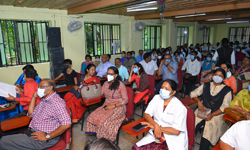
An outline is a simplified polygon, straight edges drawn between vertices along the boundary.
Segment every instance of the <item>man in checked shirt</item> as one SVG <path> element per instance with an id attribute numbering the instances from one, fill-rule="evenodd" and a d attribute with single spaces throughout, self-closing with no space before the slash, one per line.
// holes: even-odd
<path id="1" fill-rule="evenodd" d="M 37 150 L 41 149 L 45 149 L 53 146 L 60 140 L 60 135 L 66 131 L 67 129 L 71 127 L 71 119 L 66 109 L 66 105 L 64 100 L 62 99 L 56 94 L 55 89 L 56 86 L 53 80 L 49 79 L 44 79 L 40 84 L 37 92 L 35 92 L 31 100 L 28 110 L 28 116 L 33 117 L 29 125 L 29 129 L 22 134 L 17 134 L 13 135 L 3 136 L 0 141 L 0 150 L 17 150 L 37 149 Z M 39 104 L 35 108 L 36 98 L 38 96 L 42 98 Z"/>

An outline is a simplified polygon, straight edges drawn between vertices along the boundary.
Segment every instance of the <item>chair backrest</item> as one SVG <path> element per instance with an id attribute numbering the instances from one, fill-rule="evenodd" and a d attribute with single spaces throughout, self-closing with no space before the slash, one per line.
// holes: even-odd
<path id="1" fill-rule="evenodd" d="M 134 113 L 134 93 L 132 89 L 132 88 L 126 86 L 126 88 L 128 96 L 128 102 L 126 106 L 126 119 L 129 119 L 133 117 Z"/>
<path id="2" fill-rule="evenodd" d="M 77 72 L 76 75 L 77 73 L 77 82 L 78 82 L 81 75 L 81 74 Z"/>
<path id="3" fill-rule="evenodd" d="M 194 147 L 195 141 L 195 115 L 192 109 L 188 107 L 186 107 L 187 109 L 187 118 L 186 122 L 187 126 L 188 137 L 189 149 L 190 150 L 190 146 L 192 148 L 193 145 Z"/>
<path id="4" fill-rule="evenodd" d="M 149 86 L 150 94 L 149 99 L 154 97 L 155 93 L 155 77 L 151 75 L 148 75 L 150 83 L 150 88 Z"/>
<path id="5" fill-rule="evenodd" d="M 178 84 L 177 91 L 179 91 L 182 87 L 182 82 L 183 76 L 182 78 L 182 73 L 181 69 L 179 69 L 177 70 Z"/>
<path id="6" fill-rule="evenodd" d="M 239 78 L 238 81 L 238 88 L 237 93 L 239 93 L 242 89 L 242 82 Z"/>

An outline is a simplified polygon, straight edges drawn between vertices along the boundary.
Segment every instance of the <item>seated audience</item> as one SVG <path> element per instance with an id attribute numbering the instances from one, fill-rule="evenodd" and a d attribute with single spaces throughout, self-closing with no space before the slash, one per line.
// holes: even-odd
<path id="1" fill-rule="evenodd" d="M 152 49 L 151 53 L 151 57 L 153 61 L 156 61 L 157 59 L 157 54 L 156 49 Z"/>
<path id="2" fill-rule="evenodd" d="M 250 80 L 250 57 L 245 57 L 243 60 L 243 61 L 242 65 L 237 67 L 236 70 L 237 71 L 233 74 L 237 77 L 239 78 L 237 79 L 240 79 L 242 83 L 242 88 L 244 89 L 248 88 L 248 84 Z"/>
<path id="3" fill-rule="evenodd" d="M 19 85 L 22 89 L 23 87 L 23 86 L 25 83 L 24 74 L 26 69 L 31 69 L 29 68 L 33 69 L 35 68 L 31 65 L 27 65 L 22 68 L 23 72 L 19 77 L 17 81 L 16 80 L 15 85 L 17 85 L 18 86 Z M 39 85 L 40 81 L 40 78 L 37 74 L 35 80 Z"/>
<path id="4" fill-rule="evenodd" d="M 98 66 L 99 65 L 101 61 L 100 60 L 100 55 L 95 55 L 95 61 L 92 62 L 96 65 L 94 66 Z"/>
<path id="5" fill-rule="evenodd" d="M 111 62 L 108 61 L 108 55 L 107 54 L 103 54 L 102 57 L 102 61 L 98 66 L 96 69 L 97 75 L 95 76 L 101 77 L 105 77 L 107 75 L 107 71 L 109 67 L 114 66 Z"/>
<path id="6" fill-rule="evenodd" d="M 132 57 L 132 53 L 131 52 L 127 52 L 127 59 L 122 63 L 124 67 L 125 66 L 127 68 L 130 73 L 130 69 L 135 63 L 135 62 Z"/>
<path id="7" fill-rule="evenodd" d="M 76 70 L 71 69 L 72 63 L 73 62 L 69 59 L 65 59 L 63 63 L 64 69 L 60 75 L 53 80 L 55 81 L 59 79 L 64 75 L 65 76 L 66 84 L 67 86 L 72 85 L 76 85 L 77 83 L 77 75 L 75 71 Z"/>
<path id="8" fill-rule="evenodd" d="M 162 60 L 163 56 L 162 52 L 158 50 L 157 53 L 157 63 L 156 61 L 158 68 Z"/>
<path id="9" fill-rule="evenodd" d="M 171 55 L 167 54 L 165 56 L 164 54 L 164 59 L 162 60 L 158 70 L 158 75 L 162 75 L 162 79 L 155 87 L 155 94 L 158 94 L 161 88 L 162 84 L 166 79 L 170 79 L 175 81 L 178 85 L 178 79 L 177 75 L 178 65 L 176 62 L 171 61 Z"/>
<path id="10" fill-rule="evenodd" d="M 86 109 L 86 107 L 85 106 L 81 104 L 82 99 L 83 100 L 81 96 L 80 86 L 86 86 L 86 84 L 93 82 L 101 84 L 100 80 L 95 76 L 95 70 L 96 68 L 94 64 L 89 64 L 85 70 L 85 73 L 81 75 L 78 82 L 76 86 L 74 86 L 66 95 L 65 93 L 64 100 L 66 101 L 66 105 L 67 105 L 71 108 L 72 114 L 72 118 L 73 122 L 75 118 L 77 120 L 81 119 L 81 118 L 84 113 Z"/>
<path id="11" fill-rule="evenodd" d="M 212 55 L 209 53 L 208 53 L 205 60 L 203 61 L 202 62 L 201 67 L 202 65 L 201 76 L 200 84 L 202 84 L 206 82 L 210 82 L 213 73 L 215 69 L 215 64 L 212 60 Z"/>
<path id="12" fill-rule="evenodd" d="M 232 99 L 232 95 L 231 88 L 223 84 L 223 80 L 226 76 L 226 72 L 222 69 L 218 68 L 215 72 L 213 76 L 213 82 L 207 82 L 200 86 L 195 90 L 191 92 L 191 98 L 192 98 L 198 102 L 198 109 L 196 109 L 195 114 L 199 111 L 197 110 L 204 111 L 205 108 L 210 109 L 211 109 L 211 113 L 209 114 L 203 119 L 200 118 L 196 115 L 195 120 L 195 134 L 196 134 L 203 125 L 204 129 L 200 144 L 200 150 L 209 150 L 209 147 L 211 144 L 215 146 L 219 139 L 224 133 L 227 129 L 228 128 L 227 124 L 223 121 L 223 113 L 225 108 L 229 106 Z M 203 99 L 201 100 L 197 97 L 202 96 Z"/>
<path id="13" fill-rule="evenodd" d="M 236 60 L 238 60 L 236 62 L 237 66 L 241 66 L 242 64 L 243 59 L 247 56 L 248 56 L 248 55 L 247 51 L 246 53 L 244 49 L 244 52 L 239 45 L 239 43 L 240 42 L 236 41 L 235 45 L 235 49 L 234 47 L 235 51 Z"/>
<path id="14" fill-rule="evenodd" d="M 122 58 L 121 59 L 122 63 L 127 59 L 126 54 L 125 50 L 124 52 L 123 50 L 121 53 Z"/>
<path id="15" fill-rule="evenodd" d="M 31 101 L 28 110 L 28 116 L 33 118 L 30 123 L 28 130 L 21 134 L 17 134 L 13 135 L 3 136 L 0 141 L 0 150 L 13 150 L 42 149 L 46 149 L 55 145 L 60 140 L 60 135 L 66 131 L 67 129 L 71 127 L 71 119 L 66 109 L 66 105 L 64 100 L 60 98 L 60 96 L 56 94 L 55 89 L 56 86 L 53 80 L 49 79 L 41 80 L 37 93 L 36 91 L 31 99 Z M 39 104 L 35 108 L 35 104 L 37 103 L 37 98 L 38 96 L 42 98 Z"/>
<path id="16" fill-rule="evenodd" d="M 131 51 L 133 60 L 136 62 L 135 53 L 135 51 Z"/>
<path id="17" fill-rule="evenodd" d="M 183 54 L 181 57 L 181 53 L 179 51 L 175 51 L 177 52 L 174 52 L 173 62 L 176 62 L 178 65 L 178 69 L 181 69 L 183 65 L 185 62 L 185 60 L 183 56 L 182 58 Z"/>
<path id="18" fill-rule="evenodd" d="M 129 82 L 133 82 L 135 81 L 137 85 L 137 88 L 133 89 L 135 94 L 134 101 L 136 103 L 140 101 L 141 100 L 147 100 L 146 97 L 149 96 L 150 92 L 149 91 L 150 84 L 148 75 L 145 72 L 143 67 L 140 63 L 136 63 L 132 66 L 130 74 L 128 81 Z"/>
<path id="19" fill-rule="evenodd" d="M 157 72 L 158 68 L 156 63 L 151 59 L 151 54 L 149 53 L 145 53 L 143 57 L 144 57 L 144 60 L 139 63 L 143 66 L 144 69 L 147 74 L 155 76 Z"/>
<path id="20" fill-rule="evenodd" d="M 230 68 L 231 70 L 231 65 L 227 63 L 222 63 L 221 66 L 221 68 L 225 70 L 226 74 L 226 76 L 224 80 L 223 79 L 224 84 L 230 87 L 233 91 L 233 97 L 235 97 L 236 91 L 237 93 L 238 85 L 238 84 L 235 76 L 231 73 Z"/>
<path id="21" fill-rule="evenodd" d="M 92 59 L 93 58 L 89 55 L 86 55 L 85 58 L 86 62 L 85 60 L 81 65 L 81 68 L 80 73 L 84 73 L 85 71 L 85 70 L 89 64 L 93 64 Z"/>
<path id="22" fill-rule="evenodd" d="M 215 53 L 215 50 L 211 50 L 210 53 L 212 56 L 212 58 Z M 217 61 L 217 60 L 216 59 L 216 61 Z"/>
<path id="23" fill-rule="evenodd" d="M 108 140 L 104 138 L 97 138 L 97 139 L 86 142 L 86 146 L 85 146 L 84 150 L 120 150 L 120 148 L 115 144 L 109 140 Z"/>
<path id="24" fill-rule="evenodd" d="M 235 109 L 242 113 L 242 114 L 247 115 L 248 113 L 249 111 L 250 113 L 250 104 L 249 106 L 250 100 L 250 84 L 248 89 L 244 89 L 239 92 L 232 101 L 230 105 L 230 107 Z"/>
<path id="25" fill-rule="evenodd" d="M 208 52 L 209 52 L 213 49 L 210 42 L 208 42 L 207 45 L 204 50 Z"/>
<path id="26" fill-rule="evenodd" d="M 127 91 L 125 86 L 121 81 L 121 77 L 119 76 L 119 72 L 117 68 L 112 66 L 108 68 L 108 70 L 107 81 L 103 84 L 102 89 L 102 95 L 104 95 L 106 99 L 105 100 L 104 104 L 89 115 L 87 119 L 86 134 L 96 134 L 97 139 L 98 138 L 105 138 L 114 141 L 116 140 L 116 136 L 119 128 L 123 120 L 125 119 L 126 115 L 126 105 L 128 102 L 128 96 L 126 91 Z"/>
<path id="27" fill-rule="evenodd" d="M 193 85 L 197 79 L 197 78 L 200 73 L 201 67 L 201 63 L 197 60 L 196 56 L 197 58 L 197 53 L 196 51 L 192 51 L 190 54 L 190 59 L 187 60 L 184 64 L 181 70 L 183 71 L 183 82 L 187 81 L 187 85 L 183 84 L 181 92 L 182 93 L 182 97 L 188 97 L 188 96 Z M 184 87 L 185 85 L 186 89 L 184 91 Z"/>
<path id="28" fill-rule="evenodd" d="M 16 87 L 16 91 L 20 96 L 19 98 L 15 98 L 15 97 L 9 94 L 9 97 L 5 97 L 6 100 L 10 101 L 14 101 L 19 102 L 22 107 L 23 105 L 23 111 L 20 113 L 13 116 L 7 119 L 11 119 L 18 118 L 23 116 L 27 116 L 28 108 L 31 101 L 31 99 L 33 95 L 37 90 L 37 88 L 39 85 L 35 80 L 37 73 L 35 69 L 31 68 L 27 69 L 25 69 L 24 75 L 24 79 L 26 83 L 24 84 L 24 88 Z M 4 135 L 14 134 L 19 132 L 19 130 L 15 131 L 8 131 L 4 132 L 0 130 L 0 134 L 0 138 Z M 36 105 L 40 102 L 40 98 L 38 97 L 37 96 Z M 1 129 L 1 123 L 0 125 L 0 129 Z"/>
<path id="29" fill-rule="evenodd" d="M 126 67 L 122 65 L 121 60 L 120 58 L 116 58 L 115 61 L 115 65 L 119 72 L 120 78 L 121 76 L 122 81 L 127 80 L 128 80 L 129 75 L 128 71 Z"/>
<path id="30" fill-rule="evenodd" d="M 197 47 L 196 49 L 192 49 L 190 50 L 190 54 L 188 55 L 187 55 L 186 59 L 190 59 L 190 57 L 192 51 L 196 51 L 197 53 L 197 60 L 201 61 L 202 57 L 202 54 L 198 51 Z"/>
<path id="31" fill-rule="evenodd" d="M 167 79 L 163 83 L 159 94 L 154 96 L 154 97 L 149 104 L 146 110 L 145 109 L 144 117 L 147 122 L 140 123 L 145 126 L 150 128 L 149 133 L 138 142 L 136 144 L 132 149 L 135 150 L 175 150 L 188 150 L 188 137 L 186 123 L 187 114 L 187 110 L 183 104 L 175 96 L 177 88 L 177 84 L 172 80 Z"/>
<path id="32" fill-rule="evenodd" d="M 141 62 L 143 59 L 143 50 L 139 50 L 139 54 L 136 58 L 136 62 Z"/>
<path id="33" fill-rule="evenodd" d="M 247 115 L 247 119 L 246 121 L 242 121 L 238 122 L 229 128 L 225 134 L 220 138 L 220 146 L 221 150 L 248 150 L 250 146 L 250 134 L 249 130 L 250 124 L 250 114 Z"/>
<path id="34" fill-rule="evenodd" d="M 183 58 L 186 58 L 187 54 L 186 56 L 186 52 L 184 48 L 182 46 L 181 48 L 181 53 L 183 56 Z"/>

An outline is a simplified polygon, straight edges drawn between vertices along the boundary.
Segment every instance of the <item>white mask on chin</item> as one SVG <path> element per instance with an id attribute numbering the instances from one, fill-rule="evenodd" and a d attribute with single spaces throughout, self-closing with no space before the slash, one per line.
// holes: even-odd
<path id="1" fill-rule="evenodd" d="M 114 76 L 112 75 L 107 75 L 107 81 L 110 82 L 114 80 Z"/>

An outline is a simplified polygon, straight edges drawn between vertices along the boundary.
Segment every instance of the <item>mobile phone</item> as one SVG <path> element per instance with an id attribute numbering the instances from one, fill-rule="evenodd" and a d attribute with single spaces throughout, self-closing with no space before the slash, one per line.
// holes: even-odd
<path id="1" fill-rule="evenodd" d="M 136 126 L 132 127 L 133 130 L 138 132 L 144 128 L 146 127 L 146 125 L 142 125 L 141 123 L 137 124 Z"/>

